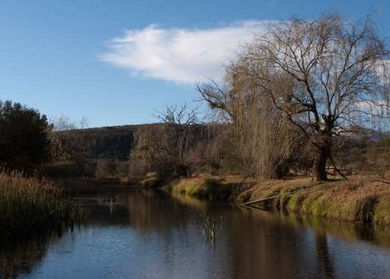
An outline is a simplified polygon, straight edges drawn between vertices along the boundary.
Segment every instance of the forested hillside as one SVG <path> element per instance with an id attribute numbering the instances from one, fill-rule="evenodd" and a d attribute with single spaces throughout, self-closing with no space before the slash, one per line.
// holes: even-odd
<path id="1" fill-rule="evenodd" d="M 62 163 L 66 162 L 65 168 L 70 176 L 79 173 L 83 175 L 87 173 L 94 176 L 109 177 L 128 176 L 128 169 L 143 167 L 145 158 L 149 158 L 147 152 L 157 152 L 153 148 L 156 143 L 162 141 L 161 130 L 164 124 L 145 124 L 141 125 L 132 125 L 70 130 L 51 133 L 51 146 L 52 160 L 55 165 L 64 167 Z M 334 147 L 335 161 L 340 168 L 347 172 L 356 173 L 381 170 L 387 166 L 388 143 L 387 134 L 372 133 L 368 136 L 354 137 L 345 137 Z M 311 160 L 307 158 L 299 158 L 288 162 L 295 167 L 290 166 L 290 171 L 305 172 L 305 164 L 310 169 Z M 225 166 L 223 158 L 214 154 L 220 162 L 214 164 L 219 166 L 220 171 L 226 172 L 237 171 L 238 162 L 234 161 L 229 154 L 222 155 L 235 162 L 234 166 Z M 199 146 L 202 150 L 206 150 L 209 157 L 213 155 L 209 145 L 204 143 Z M 149 141 L 149 145 L 145 142 L 139 142 L 146 135 L 149 139 L 156 138 L 156 142 Z M 199 169 L 199 156 L 194 160 L 198 163 L 190 168 L 196 171 Z M 222 145 L 220 137 L 213 145 Z M 161 162 L 160 166 L 168 165 Z M 207 161 L 214 161 L 209 158 Z"/>
<path id="2" fill-rule="evenodd" d="M 136 133 L 141 129 L 154 129 L 159 124 L 147 124 L 143 125 L 132 125 L 70 130 L 54 132 L 50 134 L 50 143 L 51 162 L 42 168 L 43 173 L 50 176 L 94 176 L 104 178 L 109 178 L 126 177 L 128 170 L 128 163 L 131 150 L 133 146 Z"/>
<path id="3" fill-rule="evenodd" d="M 86 159 L 113 159 L 121 161 L 126 161 L 128 160 L 134 137 L 135 132 L 143 127 L 152 127 L 157 125 L 155 124 L 146 124 L 144 125 L 135 125 L 117 126 L 74 130 L 54 132 L 52 136 L 55 143 L 52 148 L 52 150 L 55 159 L 61 159 L 74 158 L 74 157 Z"/>

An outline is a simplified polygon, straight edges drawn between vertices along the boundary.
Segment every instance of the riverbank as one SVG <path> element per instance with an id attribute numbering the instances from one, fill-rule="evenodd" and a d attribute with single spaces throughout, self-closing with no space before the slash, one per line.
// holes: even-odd
<path id="1" fill-rule="evenodd" d="M 221 200 L 234 202 L 239 204 L 260 199 L 270 198 L 267 205 L 272 208 L 284 212 L 311 216 L 335 220 L 347 221 L 362 224 L 371 225 L 390 226 L 390 183 L 386 180 L 368 176 L 353 176 L 346 180 L 342 179 L 324 182 L 315 182 L 310 178 L 294 178 L 287 180 L 274 180 L 256 181 L 252 179 L 244 179 L 236 176 L 218 177 L 203 176 L 199 177 L 177 179 L 162 189 L 173 194 L 182 194 L 212 200 Z"/>
<path id="2" fill-rule="evenodd" d="M 162 188 L 165 191 L 176 195 L 180 194 L 205 199 L 212 200 L 236 202 L 242 193 L 251 189 L 257 184 L 257 181 L 251 178 L 243 178 L 239 176 L 229 176 L 221 177 L 204 175 L 202 176 L 187 178 L 178 178 Z"/>
<path id="3" fill-rule="evenodd" d="M 48 228 L 62 227 L 65 224 L 73 223 L 81 217 L 81 213 L 79 209 L 73 205 L 70 199 L 65 196 L 62 191 L 54 186 L 53 182 L 46 180 L 42 180 L 32 177 L 26 177 L 19 173 L 0 173 L 0 235 L 2 238 L 26 235 Z"/>

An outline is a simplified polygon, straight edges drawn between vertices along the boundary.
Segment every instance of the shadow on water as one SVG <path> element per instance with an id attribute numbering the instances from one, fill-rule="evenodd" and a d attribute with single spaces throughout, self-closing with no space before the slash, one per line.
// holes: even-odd
<path id="1" fill-rule="evenodd" d="M 84 197 L 80 200 L 89 212 L 88 221 L 73 232 L 67 229 L 12 243 L 0 244 L 0 262 L 2 278 L 16 278 L 23 273 L 23 278 L 125 278 L 227 278 L 390 278 L 390 235 L 389 231 L 357 228 L 354 225 L 300 217 L 214 204 L 182 196 L 171 197 L 161 193 L 147 192 L 113 193 L 107 196 Z M 202 214 L 213 217 L 221 228 L 218 232 L 215 241 L 207 241 L 203 232 Z"/>

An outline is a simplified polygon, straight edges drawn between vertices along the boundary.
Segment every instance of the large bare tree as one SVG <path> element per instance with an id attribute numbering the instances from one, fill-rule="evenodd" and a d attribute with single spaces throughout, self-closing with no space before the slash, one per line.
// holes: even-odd
<path id="1" fill-rule="evenodd" d="M 296 19 L 271 25 L 266 33 L 257 37 L 253 42 L 249 44 L 238 60 L 233 63 L 229 70 L 233 74 L 238 75 L 254 88 L 259 95 L 266 97 L 274 108 L 282 112 L 283 116 L 306 136 L 313 148 L 315 154 L 313 169 L 317 181 L 327 180 L 326 169 L 327 162 L 331 155 L 332 138 L 336 135 L 353 132 L 355 128 L 364 126 L 372 128 L 373 120 L 383 119 L 388 100 L 382 76 L 389 53 L 384 42 L 379 37 L 372 21 L 368 20 L 361 23 L 347 21 L 337 14 L 332 14 L 313 20 L 302 20 Z"/>

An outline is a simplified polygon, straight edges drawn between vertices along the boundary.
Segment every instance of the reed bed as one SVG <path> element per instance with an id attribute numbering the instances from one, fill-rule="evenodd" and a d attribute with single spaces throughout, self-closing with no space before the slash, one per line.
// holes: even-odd
<path id="1" fill-rule="evenodd" d="M 64 225 L 71 224 L 75 221 L 80 218 L 81 214 L 80 210 L 74 206 L 70 199 L 65 196 L 60 189 L 56 188 L 51 181 L 38 179 L 33 177 L 25 177 L 22 173 L 14 172 L 10 173 L 0 172 L 0 237 L 10 237 L 22 235 L 28 235 L 43 229 L 59 228 Z"/>

